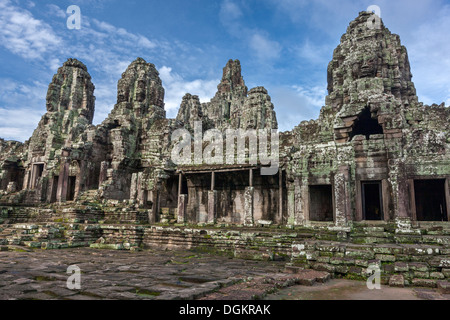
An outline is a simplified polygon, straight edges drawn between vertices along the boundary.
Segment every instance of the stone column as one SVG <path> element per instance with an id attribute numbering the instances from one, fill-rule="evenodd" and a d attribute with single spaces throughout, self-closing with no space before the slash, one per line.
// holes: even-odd
<path id="1" fill-rule="evenodd" d="M 407 213 L 410 211 L 412 216 L 414 207 L 410 208 L 409 199 L 410 193 L 408 190 L 408 182 L 405 170 L 404 165 L 400 159 L 388 159 L 389 177 L 389 183 L 391 184 L 392 190 L 393 214 L 396 227 L 395 233 L 408 233 L 413 232 L 413 223 L 412 218 L 414 218 Z M 414 222 L 415 225 L 418 222 Z"/>
<path id="2" fill-rule="evenodd" d="M 70 157 L 69 159 L 70 152 L 64 149 L 62 154 L 61 161 L 61 165 L 59 177 L 58 181 L 57 200 L 58 202 L 63 203 L 61 202 L 66 202 L 67 198 L 68 181 L 69 177 L 70 161 Z"/>
<path id="3" fill-rule="evenodd" d="M 208 219 L 207 223 L 210 224 L 215 224 L 216 220 L 216 216 L 217 210 L 216 211 L 217 195 L 217 191 L 213 190 L 212 191 L 208 191 Z"/>
<path id="4" fill-rule="evenodd" d="M 301 226 L 305 225 L 306 221 L 304 210 L 303 200 L 302 185 L 301 178 L 296 178 L 294 183 L 295 203 L 295 222 L 294 220 L 295 225 Z"/>
<path id="5" fill-rule="evenodd" d="M 445 189 L 446 202 L 447 210 L 447 216 L 449 222 L 450 220 L 450 178 L 446 178 Z"/>
<path id="6" fill-rule="evenodd" d="M 279 173 L 279 211 L 278 216 L 279 214 L 278 220 L 280 220 L 275 223 L 283 224 L 283 172 L 280 168 Z"/>
<path id="7" fill-rule="evenodd" d="M 288 218 L 287 225 L 289 226 L 293 226 L 296 224 L 295 221 L 295 184 L 293 183 L 289 183 L 287 187 L 288 191 L 288 202 L 287 206 L 288 214 Z"/>
<path id="8" fill-rule="evenodd" d="M 136 200 L 137 198 L 137 173 L 133 173 L 131 177 L 130 194 L 130 200 Z"/>
<path id="9" fill-rule="evenodd" d="M 152 209 L 149 213 L 149 223 L 152 224 L 157 222 L 160 208 L 160 195 L 159 190 L 155 190 L 151 191 L 153 206 L 152 204 Z"/>
<path id="10" fill-rule="evenodd" d="M 181 224 L 187 223 L 186 222 L 186 217 L 187 205 L 188 197 L 189 196 L 180 194 L 178 198 L 178 207 L 177 222 Z"/>
<path id="11" fill-rule="evenodd" d="M 215 172 L 213 171 L 211 175 L 211 189 L 208 193 L 208 212 L 207 223 L 210 224 L 214 224 L 216 221 L 216 215 L 217 191 L 213 190 L 215 189 Z"/>
<path id="12" fill-rule="evenodd" d="M 254 224 L 254 212 L 253 208 L 254 194 L 254 187 L 248 187 L 245 189 L 244 198 L 244 225 L 247 226 L 253 226 Z"/>
<path id="13" fill-rule="evenodd" d="M 335 175 L 334 183 L 335 205 L 335 222 L 336 226 L 341 227 L 346 227 L 348 224 L 348 218 L 352 214 L 350 213 L 349 190 L 349 170 L 348 166 L 340 166 L 338 171 Z"/>
<path id="14" fill-rule="evenodd" d="M 101 162 L 100 172 L 99 181 L 99 186 L 103 184 L 107 179 L 108 162 L 106 161 L 102 161 L 104 162 Z"/>

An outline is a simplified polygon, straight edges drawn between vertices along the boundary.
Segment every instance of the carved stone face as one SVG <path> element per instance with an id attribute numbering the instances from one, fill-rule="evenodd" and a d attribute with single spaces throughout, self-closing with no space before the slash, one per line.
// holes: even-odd
<path id="1" fill-rule="evenodd" d="M 361 67 L 360 78 L 371 77 L 375 76 L 377 72 L 377 70 L 376 57 L 372 56 L 372 57 L 365 58 Z"/>
<path id="2" fill-rule="evenodd" d="M 352 69 L 352 74 L 354 79 L 366 78 L 367 77 L 375 77 L 377 73 L 377 57 L 374 55 L 370 56 L 367 56 L 362 60 L 353 64 Z"/>

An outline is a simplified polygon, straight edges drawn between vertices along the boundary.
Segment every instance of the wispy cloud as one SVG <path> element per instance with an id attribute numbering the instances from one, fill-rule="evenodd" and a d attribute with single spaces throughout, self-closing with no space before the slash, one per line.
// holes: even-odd
<path id="1" fill-rule="evenodd" d="M 250 47 L 258 59 L 262 61 L 277 59 L 280 57 L 281 50 L 281 46 L 278 42 L 270 40 L 267 36 L 261 33 L 254 33 L 250 39 Z"/>
<path id="2" fill-rule="evenodd" d="M 180 57 L 188 59 L 188 53 L 199 53 L 198 49 L 180 41 L 169 42 L 162 40 L 150 39 L 143 35 L 130 32 L 124 28 L 83 15 L 81 30 L 75 30 L 70 32 L 66 29 L 60 29 L 34 17 L 30 11 L 17 7 L 9 0 L 0 0 L 0 43 L 8 50 L 26 60 L 41 59 L 47 67 L 46 71 L 48 80 L 68 57 L 78 58 L 86 64 L 95 84 L 96 108 L 94 123 L 100 123 L 107 117 L 116 102 L 117 82 L 130 63 L 139 56 L 146 58 L 148 55 Z M 23 141 L 29 137 L 45 111 L 45 100 L 47 84 L 34 82 L 25 84 L 0 77 L 0 84 L 9 84 L 0 89 L 0 101 L 1 115 L 3 120 L 0 124 L 0 135 L 9 139 L 19 139 Z M 172 66 L 162 66 L 161 73 L 166 91 L 166 107 L 169 116 L 175 117 L 184 94 L 189 92 L 200 96 L 203 101 L 209 100 L 215 93 L 218 80 L 186 79 L 174 71 Z M 65 11 L 55 4 L 47 5 L 49 15 L 62 19 L 67 17 Z M 34 115 L 26 121 L 9 122 L 5 120 L 24 112 Z M 32 113 L 22 108 L 11 110 L 15 107 L 25 104 L 32 107 Z"/>
<path id="3" fill-rule="evenodd" d="M 0 0 L 0 45 L 20 56 L 27 59 L 42 59 L 44 55 L 62 43 L 62 39 L 52 30 L 51 26 L 41 20 L 35 19 L 29 11 L 13 6 L 9 0 Z"/>
<path id="4" fill-rule="evenodd" d="M 187 93 L 199 96 L 201 102 L 208 102 L 214 95 L 217 90 L 217 86 L 221 79 L 213 80 L 203 80 L 199 79 L 191 81 L 186 81 L 169 67 L 163 66 L 160 70 L 160 76 L 163 82 L 163 86 L 166 88 L 165 107 L 169 117 L 175 118 L 182 99 L 182 97 Z"/>
<path id="5" fill-rule="evenodd" d="M 267 64 L 279 58 L 282 50 L 282 45 L 277 41 L 270 39 L 270 35 L 266 31 L 255 28 L 247 27 L 244 22 L 245 18 L 245 15 L 241 7 L 235 2 L 231 0 L 222 0 L 221 7 L 219 15 L 221 23 L 231 35 L 241 40 L 242 44 L 250 49 L 254 57 L 262 63 Z"/>
<path id="6" fill-rule="evenodd" d="M 301 121 L 313 119 L 317 119 L 320 113 L 321 107 L 325 104 L 326 88 L 325 86 L 315 86 L 311 87 L 295 86 L 273 87 L 270 91 L 274 103 L 276 108 L 280 131 L 286 131 L 291 130 L 301 122 Z"/>

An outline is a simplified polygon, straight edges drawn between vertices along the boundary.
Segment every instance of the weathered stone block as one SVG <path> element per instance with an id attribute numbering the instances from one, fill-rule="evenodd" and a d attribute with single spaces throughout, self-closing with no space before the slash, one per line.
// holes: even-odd
<path id="1" fill-rule="evenodd" d="M 429 270 L 429 266 L 427 264 L 423 263 L 414 262 L 410 262 L 409 264 L 408 262 L 409 269 L 413 271 L 427 272 Z"/>
<path id="2" fill-rule="evenodd" d="M 327 256 L 318 256 L 316 260 L 317 262 L 326 263 L 330 263 L 330 260 L 331 258 Z"/>
<path id="3" fill-rule="evenodd" d="M 347 249 L 345 253 L 346 258 L 347 257 L 350 257 L 358 259 L 374 259 L 375 257 L 375 256 L 374 252 L 367 250 L 368 251 L 358 250 Z"/>
<path id="4" fill-rule="evenodd" d="M 437 284 L 438 291 L 442 294 L 450 294 L 450 282 L 446 281 L 438 281 Z"/>
<path id="5" fill-rule="evenodd" d="M 403 276 L 404 275 L 392 275 L 389 279 L 389 286 L 394 287 L 399 287 L 403 288 L 405 285 L 405 280 Z"/>
<path id="6" fill-rule="evenodd" d="M 430 273 L 428 272 L 414 271 L 414 277 L 417 278 L 421 278 L 426 279 L 430 278 Z"/>
<path id="7" fill-rule="evenodd" d="M 443 267 L 442 272 L 446 278 L 450 278 L 450 269 L 444 268 Z"/>
<path id="8" fill-rule="evenodd" d="M 397 272 L 408 272 L 409 270 L 408 264 L 404 262 L 395 262 L 394 266 L 394 270 Z"/>
<path id="9" fill-rule="evenodd" d="M 320 263 L 314 263 L 312 266 L 314 270 L 320 271 L 324 271 L 332 273 L 336 272 L 335 271 L 335 266 L 329 265 L 330 264 Z"/>
<path id="10" fill-rule="evenodd" d="M 430 272 L 430 273 L 429 277 L 433 279 L 445 279 L 445 277 L 443 273 L 441 272 Z"/>
<path id="11" fill-rule="evenodd" d="M 429 261 L 429 264 L 433 267 L 447 268 L 450 267 L 450 257 L 446 257 L 448 256 L 444 257 L 436 257 Z"/>
<path id="12" fill-rule="evenodd" d="M 384 262 L 395 262 L 396 260 L 395 256 L 394 255 L 380 254 L 376 254 L 375 257 L 377 259 Z"/>
<path id="13" fill-rule="evenodd" d="M 337 265 L 335 268 L 335 272 L 338 273 L 343 274 L 347 274 L 349 271 L 350 267 L 343 265 Z"/>
<path id="14" fill-rule="evenodd" d="M 412 279 L 412 284 L 413 286 L 422 287 L 436 288 L 437 286 L 437 282 L 436 280 L 428 279 L 420 279 L 414 278 L 416 279 Z"/>

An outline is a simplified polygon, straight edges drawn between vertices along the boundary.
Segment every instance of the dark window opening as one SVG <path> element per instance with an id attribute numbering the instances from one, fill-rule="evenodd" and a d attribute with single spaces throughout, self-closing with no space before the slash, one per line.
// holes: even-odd
<path id="1" fill-rule="evenodd" d="M 224 113 L 224 117 L 226 120 L 230 119 L 231 113 L 231 102 L 228 102 L 225 109 Z"/>
<path id="2" fill-rule="evenodd" d="M 440 180 L 416 180 L 414 183 L 416 210 L 417 221 L 448 221 L 445 193 L 445 179 Z"/>
<path id="3" fill-rule="evenodd" d="M 319 221 L 330 222 L 334 221 L 333 213 L 332 189 L 331 185 L 322 185 L 318 186 L 309 186 L 310 198 L 310 221 Z"/>
<path id="4" fill-rule="evenodd" d="M 73 201 L 75 197 L 76 178 L 75 176 L 70 176 L 68 181 L 67 196 L 67 201 Z"/>
<path id="5" fill-rule="evenodd" d="M 57 194 L 58 186 L 59 176 L 54 176 L 53 179 L 52 188 L 52 192 L 50 201 L 51 203 L 55 203 L 57 200 Z"/>
<path id="6" fill-rule="evenodd" d="M 381 186 L 381 182 L 363 182 L 362 184 L 363 216 L 363 220 L 384 220 L 383 214 L 382 195 Z"/>
<path id="7" fill-rule="evenodd" d="M 357 119 L 350 136 L 350 139 L 358 135 L 365 135 L 368 141 L 371 135 L 383 134 L 383 129 L 376 119 L 373 119 L 369 107 L 366 107 Z"/>

